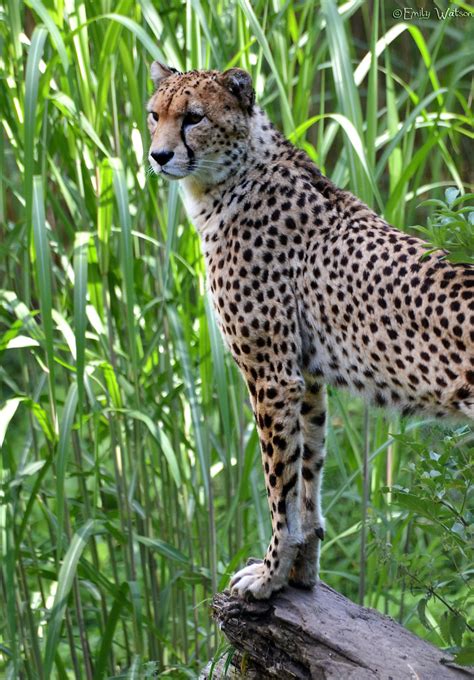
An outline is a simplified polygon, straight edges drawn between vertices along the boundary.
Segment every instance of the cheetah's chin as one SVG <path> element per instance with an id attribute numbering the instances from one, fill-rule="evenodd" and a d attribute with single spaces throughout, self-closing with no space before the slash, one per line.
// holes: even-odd
<path id="1" fill-rule="evenodd" d="M 156 173 L 164 176 L 168 179 L 171 180 L 179 180 L 189 176 L 189 173 L 184 174 L 180 174 L 170 173 L 170 172 L 163 169 L 160 171 L 162 172 Z"/>

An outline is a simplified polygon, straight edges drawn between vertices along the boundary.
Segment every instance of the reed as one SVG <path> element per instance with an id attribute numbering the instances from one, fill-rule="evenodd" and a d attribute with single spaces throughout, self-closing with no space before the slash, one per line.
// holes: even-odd
<path id="1" fill-rule="evenodd" d="M 0 534 L 0 675 L 7 678 L 191 677 L 223 644 L 208 617 L 208 601 L 248 555 L 263 551 L 270 532 L 257 440 L 244 386 L 220 339 L 205 292 L 204 268 L 197 235 L 185 215 L 176 189 L 147 173 L 148 136 L 144 104 L 150 93 L 149 64 L 155 57 L 181 68 L 226 68 L 240 64 L 253 74 L 258 99 L 273 120 L 339 184 L 349 188 L 402 229 L 425 222 L 440 204 L 416 208 L 424 198 L 444 199 L 444 188 L 456 187 L 461 195 L 474 191 L 469 171 L 473 132 L 471 71 L 474 20 L 467 18 L 399 22 L 390 3 L 278 0 L 184 0 L 178 3 L 147 0 L 6 0 L 0 3 L 0 109 L 0 439 L 1 449 Z M 472 449 L 468 427 L 439 429 L 439 423 L 401 420 L 396 416 L 368 408 L 349 395 L 332 389 L 324 499 L 329 529 L 322 556 L 322 578 L 346 594 L 393 615 L 420 635 L 460 653 L 461 662 L 471 660 L 469 605 L 472 601 L 473 533 Z M 468 201 L 450 206 L 468 233 L 472 223 Z M 425 234 L 448 246 L 454 232 L 432 226 Z M 469 257 L 465 238 L 456 253 Z"/>

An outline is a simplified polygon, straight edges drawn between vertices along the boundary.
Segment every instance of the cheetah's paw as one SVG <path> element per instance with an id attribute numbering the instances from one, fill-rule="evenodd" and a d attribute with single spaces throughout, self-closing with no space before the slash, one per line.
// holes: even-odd
<path id="1" fill-rule="evenodd" d="M 276 575 L 270 576 L 269 571 L 264 562 L 256 562 L 247 566 L 236 573 L 231 580 L 230 584 L 231 594 L 245 599 L 251 597 L 258 599 L 267 599 L 274 593 L 280 590 L 286 585 L 285 581 Z"/>

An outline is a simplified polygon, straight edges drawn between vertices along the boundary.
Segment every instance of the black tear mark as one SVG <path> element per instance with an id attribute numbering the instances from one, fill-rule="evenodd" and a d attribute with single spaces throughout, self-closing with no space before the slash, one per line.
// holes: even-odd
<path id="1" fill-rule="evenodd" d="M 189 159 L 188 166 L 190 172 L 193 168 L 195 164 L 195 155 L 193 149 L 187 144 L 186 139 L 184 127 L 182 127 L 180 132 L 181 138 L 186 149 L 188 156 Z"/>

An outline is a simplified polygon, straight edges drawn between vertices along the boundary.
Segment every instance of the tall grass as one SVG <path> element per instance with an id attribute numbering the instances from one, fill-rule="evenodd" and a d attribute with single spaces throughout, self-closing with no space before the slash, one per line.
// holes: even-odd
<path id="1" fill-rule="evenodd" d="M 472 150 L 472 45 L 474 19 L 397 23 L 388 3 L 265 1 L 236 0 L 168 2 L 145 0 L 9 0 L 0 4 L 1 135 L 0 146 L 1 289 L 0 294 L 0 414 L 1 472 L 0 671 L 6 678 L 106 678 L 152 674 L 192 678 L 220 643 L 207 611 L 209 600 L 247 556 L 263 550 L 270 531 L 256 439 L 244 385 L 223 347 L 205 294 L 204 271 L 197 235 L 185 217 L 176 188 L 147 175 L 145 101 L 150 92 L 148 66 L 155 57 L 181 68 L 226 68 L 239 64 L 252 71 L 258 98 L 273 120 L 340 185 L 350 188 L 402 229 L 424 220 L 415 207 L 426 196 L 442 197 L 444 186 L 473 191 L 468 163 Z M 332 389 L 325 493 L 328 533 L 322 556 L 322 577 L 344 593 L 396 616 L 413 630 L 440 645 L 465 644 L 468 628 L 441 618 L 452 610 L 462 619 L 472 595 L 472 552 L 446 548 L 427 517 L 418 522 L 411 509 L 396 504 L 392 487 L 410 488 L 416 476 L 412 456 L 457 446 L 467 467 L 470 461 L 465 428 L 445 433 L 417 421 L 402 422 L 394 415 L 366 409 L 358 400 Z M 432 555 L 438 575 L 420 570 L 415 588 L 410 557 Z M 474 511 L 469 481 L 465 481 L 461 517 Z M 442 583 L 450 569 L 459 579 Z"/>

